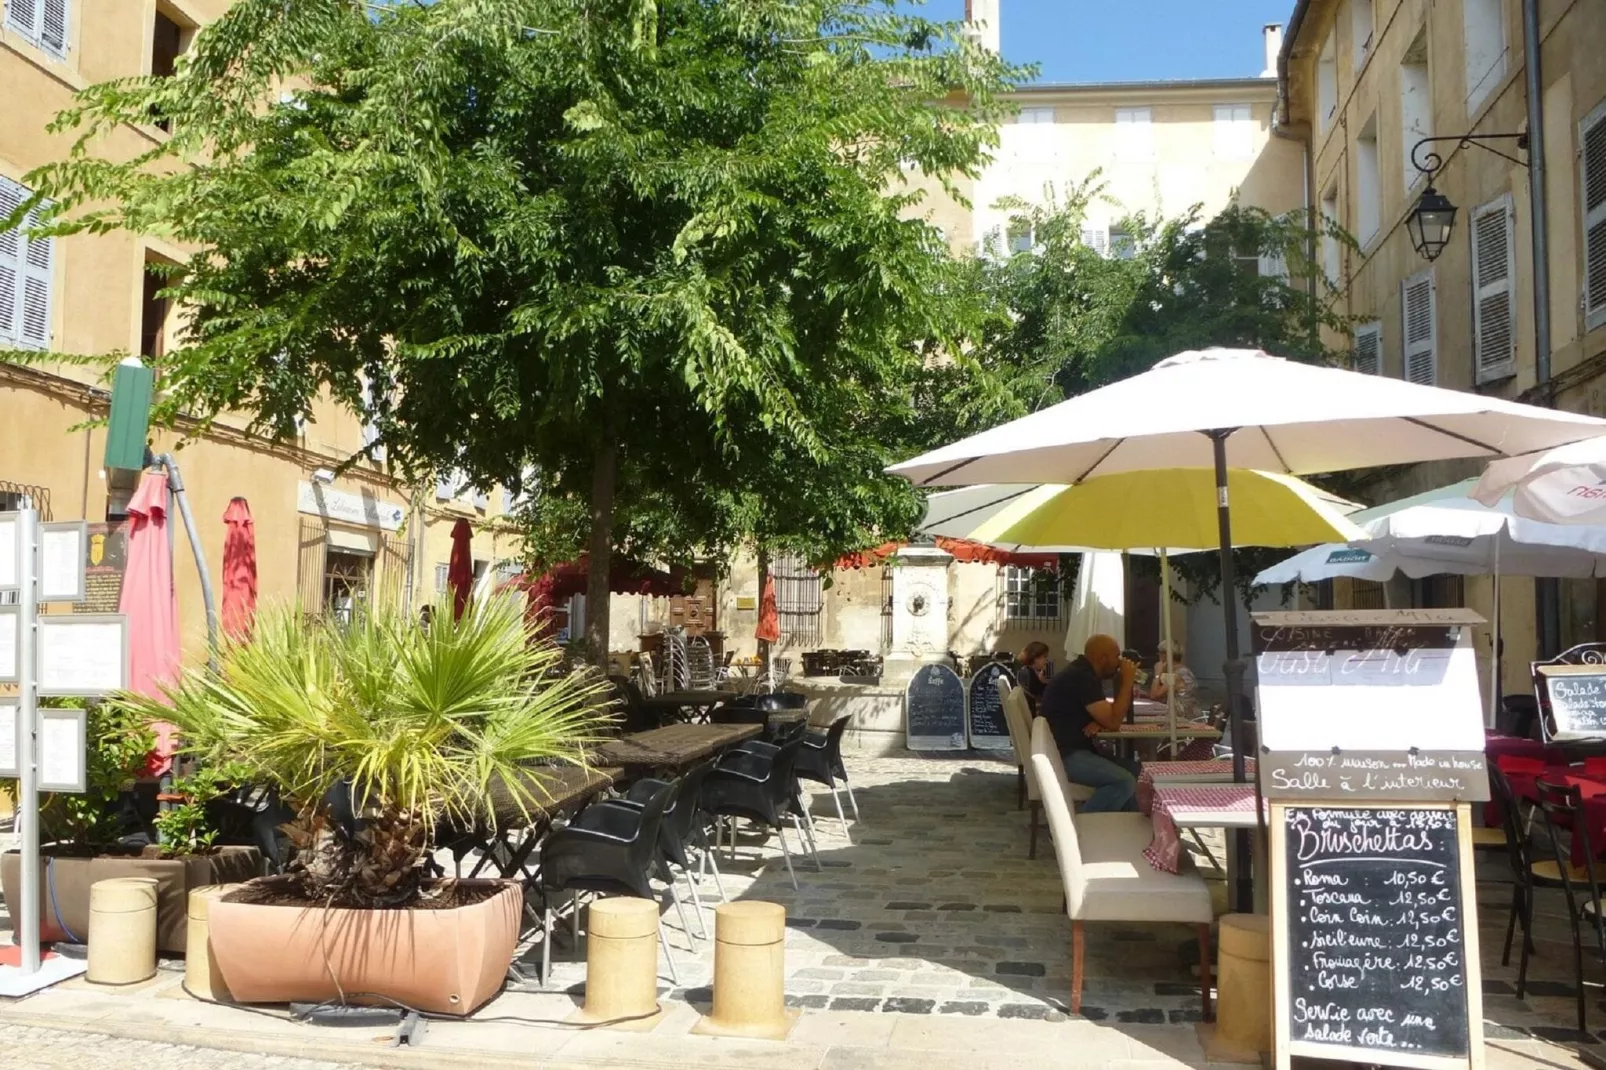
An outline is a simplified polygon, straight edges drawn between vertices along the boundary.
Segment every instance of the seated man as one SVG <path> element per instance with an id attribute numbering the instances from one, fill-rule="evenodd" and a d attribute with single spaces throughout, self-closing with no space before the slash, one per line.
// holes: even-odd
<path id="1" fill-rule="evenodd" d="M 1092 636 L 1085 645 L 1083 655 L 1049 679 L 1039 704 L 1039 713 L 1047 719 L 1070 781 L 1095 789 L 1091 798 L 1080 807 L 1085 812 L 1136 811 L 1136 775 L 1126 766 L 1098 752 L 1094 738 L 1099 731 L 1118 728 L 1131 706 L 1137 666 L 1121 656 L 1119 644 L 1109 635 Z M 1115 700 L 1105 698 L 1103 680 L 1116 678 Z"/>

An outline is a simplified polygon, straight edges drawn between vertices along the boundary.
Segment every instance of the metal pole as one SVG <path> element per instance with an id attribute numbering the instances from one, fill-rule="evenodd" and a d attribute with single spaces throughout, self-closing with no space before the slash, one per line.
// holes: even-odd
<path id="1" fill-rule="evenodd" d="M 186 531 L 199 576 L 207 625 L 209 667 L 217 672 L 218 622 L 210 573 L 188 502 L 180 470 L 171 454 L 162 454 L 157 459 L 167 474 L 170 493 L 176 503 Z M 173 530 L 169 524 L 170 537 Z"/>
<path id="2" fill-rule="evenodd" d="M 1241 709 L 1243 665 L 1240 660 L 1237 622 L 1235 565 L 1233 557 L 1226 449 L 1226 441 L 1235 429 L 1207 431 L 1212 441 L 1218 508 L 1221 594 L 1225 631 L 1225 670 L 1229 728 L 1233 745 L 1233 781 L 1243 783 L 1247 782 Z M 1252 914 L 1254 906 L 1252 864 L 1249 840 L 1241 829 L 1233 834 L 1233 848 L 1236 874 L 1233 891 L 1234 911 Z"/>
<path id="3" fill-rule="evenodd" d="M 18 632 L 19 721 L 20 725 L 18 822 L 21 827 L 20 850 L 21 903 L 14 930 L 20 935 L 22 950 L 21 970 L 25 976 L 39 971 L 41 963 L 40 934 L 41 909 L 40 846 L 40 803 L 38 791 L 37 718 L 37 684 L 35 665 L 37 610 L 36 566 L 39 517 L 30 504 L 19 510 L 17 535 L 20 552 L 20 616 Z"/>
<path id="4" fill-rule="evenodd" d="M 1166 650 L 1165 665 L 1172 675 L 1167 684 L 1166 696 L 1171 754 L 1175 759 L 1177 746 L 1175 693 L 1178 679 L 1172 632 L 1171 607 L 1171 590 L 1168 557 L 1166 548 L 1158 548 L 1162 573 L 1162 624 Z"/>

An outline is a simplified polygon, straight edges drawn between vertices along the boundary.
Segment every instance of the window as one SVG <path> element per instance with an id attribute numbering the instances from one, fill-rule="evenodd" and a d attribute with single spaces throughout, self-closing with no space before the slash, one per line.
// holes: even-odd
<path id="1" fill-rule="evenodd" d="M 67 46 L 67 0 L 6 0 L 6 25 L 40 49 L 58 58 L 64 58 Z"/>
<path id="2" fill-rule="evenodd" d="M 1336 287 L 1340 284 L 1342 274 L 1341 247 L 1339 239 L 1330 231 L 1339 224 L 1338 209 L 1338 189 L 1336 180 L 1322 193 L 1321 210 L 1323 227 L 1322 242 L 1322 262 L 1324 274 L 1330 286 Z"/>
<path id="3" fill-rule="evenodd" d="M 1005 625 L 1018 624 L 1057 624 L 1061 616 L 1061 583 L 1055 573 L 1015 566 L 1006 566 L 1003 572 Z"/>
<path id="4" fill-rule="evenodd" d="M 1050 107 L 1022 107 L 1019 112 L 1016 120 L 1018 124 L 1027 125 L 1052 124 L 1054 120 L 1054 109 Z"/>
<path id="5" fill-rule="evenodd" d="M 1374 0 L 1351 0 L 1352 39 L 1354 44 L 1353 66 L 1358 73 L 1372 49 L 1374 33 Z"/>
<path id="6" fill-rule="evenodd" d="M 446 594 L 449 580 L 449 563 L 436 563 L 434 573 L 434 589 L 437 596 Z"/>
<path id="7" fill-rule="evenodd" d="M 153 77 L 171 77 L 175 74 L 179 57 L 187 50 L 195 28 L 159 5 L 154 18 L 150 72 Z M 152 121 L 159 129 L 170 131 L 172 122 L 164 116 L 153 114 Z"/>
<path id="8" fill-rule="evenodd" d="M 1108 233 L 1108 256 L 1114 259 L 1133 259 L 1136 255 L 1137 249 L 1135 236 L 1123 229 L 1113 227 Z"/>
<path id="9" fill-rule="evenodd" d="M 38 209 L 29 212 L 20 228 L 0 233 L 0 341 L 10 348 L 47 349 L 50 341 L 54 240 L 50 238 L 30 238 L 28 231 L 38 223 Z M 27 189 L 0 176 L 0 218 L 7 217 L 32 195 Z"/>
<path id="10" fill-rule="evenodd" d="M 1125 162 L 1149 162 L 1153 160 L 1152 115 L 1150 108 L 1117 108 L 1116 113 L 1116 159 Z"/>
<path id="11" fill-rule="evenodd" d="M 1482 384 L 1510 377 L 1516 373 L 1515 346 L 1513 268 L 1515 258 L 1514 239 L 1514 219 L 1511 197 L 1507 195 L 1476 209 L 1472 214 L 1471 235 L 1473 271 L 1473 334 L 1475 383 Z"/>
<path id="12" fill-rule="evenodd" d="M 455 499 L 465 488 L 465 478 L 460 470 L 452 470 L 438 475 L 435 490 L 436 501 L 449 501 Z"/>
<path id="13" fill-rule="evenodd" d="M 1008 229 L 1008 252 L 1012 254 L 1016 253 L 1029 252 L 1034 248 L 1034 238 L 1032 224 L 1026 220 L 1019 220 L 1011 223 Z"/>
<path id="14" fill-rule="evenodd" d="M 369 458 L 376 462 L 384 461 L 385 454 L 384 446 L 380 443 L 382 435 L 377 416 L 377 400 L 372 383 L 365 374 L 361 380 L 362 390 L 361 397 L 363 406 L 361 436 L 362 447 L 369 451 Z"/>
<path id="15" fill-rule="evenodd" d="M 1081 242 L 1100 256 L 1106 256 L 1108 251 L 1108 236 L 1104 228 L 1083 226 L 1080 232 Z"/>
<path id="16" fill-rule="evenodd" d="M 155 359 L 165 355 L 168 346 L 172 304 L 171 299 L 160 294 L 171 282 L 170 272 L 177 266 L 172 261 L 147 252 L 145 259 L 142 286 L 140 355 L 145 358 Z"/>
<path id="17" fill-rule="evenodd" d="M 1581 186 L 1583 197 L 1583 243 L 1585 264 L 1584 303 L 1587 330 L 1606 325 L 1606 102 L 1601 102 L 1581 124 L 1580 139 Z"/>
<path id="18" fill-rule="evenodd" d="M 1429 269 L 1402 282 L 1402 325 L 1404 377 L 1410 382 L 1427 385 L 1436 385 L 1436 346 L 1435 291 L 1432 273 Z"/>
<path id="19" fill-rule="evenodd" d="M 1410 191 L 1415 184 L 1426 177 L 1412 162 L 1412 150 L 1422 139 L 1432 136 L 1432 98 L 1425 27 L 1407 50 L 1400 68 L 1401 150 L 1404 189 Z"/>
<path id="20" fill-rule="evenodd" d="M 1381 226 L 1381 200 L 1377 119 L 1375 114 L 1367 120 L 1356 140 L 1356 209 L 1357 241 L 1364 248 L 1378 236 Z"/>
<path id="21" fill-rule="evenodd" d="M 1318 131 L 1325 133 L 1330 127 L 1335 115 L 1337 104 L 1336 54 L 1333 34 L 1329 34 L 1320 51 L 1317 67 L 1317 115 Z"/>
<path id="22" fill-rule="evenodd" d="M 774 581 L 780 630 L 783 640 L 793 648 L 819 645 L 822 636 L 821 621 L 823 613 L 823 584 L 820 574 L 799 557 L 783 554 L 771 562 L 769 572 Z"/>
<path id="23" fill-rule="evenodd" d="M 1456 609 L 1465 607 L 1464 575 L 1441 574 L 1411 580 L 1411 591 L 1413 608 L 1424 609 Z"/>
<path id="24" fill-rule="evenodd" d="M 489 492 L 477 488 L 473 488 L 470 499 L 472 507 L 482 513 L 488 512 L 489 508 Z"/>
<path id="25" fill-rule="evenodd" d="M 1506 49 L 1503 0 L 1463 0 L 1465 72 L 1467 108 L 1469 117 L 1501 82 L 1506 72 Z"/>
<path id="26" fill-rule="evenodd" d="M 1352 366 L 1354 371 L 1366 374 L 1380 374 L 1382 370 L 1382 324 L 1378 320 L 1357 327 L 1355 334 L 1355 344 L 1352 356 Z"/>
<path id="27" fill-rule="evenodd" d="M 1215 155 L 1230 159 L 1247 159 L 1253 156 L 1255 126 L 1253 122 L 1250 104 L 1246 104 L 1214 105 L 1214 137 Z"/>

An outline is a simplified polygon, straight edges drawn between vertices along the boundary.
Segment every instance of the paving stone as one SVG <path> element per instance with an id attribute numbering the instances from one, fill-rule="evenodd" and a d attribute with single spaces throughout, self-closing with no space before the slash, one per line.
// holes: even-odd
<path id="1" fill-rule="evenodd" d="M 1008 913 L 1017 914 L 1022 913 L 1021 907 L 1013 904 L 985 904 L 982 909 L 985 911 L 995 913 Z"/>
<path id="2" fill-rule="evenodd" d="M 1049 1012 L 1049 1008 L 1039 1004 L 1010 1003 L 999 1006 L 997 1010 L 998 1017 L 1007 1019 L 1045 1020 Z"/>
<path id="3" fill-rule="evenodd" d="M 834 918 L 821 918 L 816 926 L 816 930 L 832 930 L 849 931 L 858 930 L 862 923 L 856 919 Z"/>
<path id="4" fill-rule="evenodd" d="M 852 980 L 860 982 L 875 982 L 898 981 L 906 976 L 894 970 L 870 969 L 853 972 Z"/>
<path id="5" fill-rule="evenodd" d="M 1199 985 L 1175 982 L 1157 982 L 1153 987 L 1153 993 L 1158 996 L 1197 996 L 1199 992 Z"/>
<path id="6" fill-rule="evenodd" d="M 847 997 L 833 999 L 828 1008 L 833 1011 L 875 1011 L 881 1000 L 872 998 Z"/>
<path id="7" fill-rule="evenodd" d="M 1595 1045 L 1601 1042 L 1590 1033 L 1567 1027 L 1538 1025 L 1530 1029 L 1531 1036 L 1557 1044 L 1570 1044 Z"/>
<path id="8" fill-rule="evenodd" d="M 900 910 L 931 910 L 932 904 L 928 902 L 898 901 L 886 903 L 886 909 L 895 911 Z"/>
<path id="9" fill-rule="evenodd" d="M 941 904 L 936 908 L 940 911 L 951 911 L 955 912 L 972 911 L 976 909 L 976 904 L 967 902 L 953 902 Z"/>
<path id="10" fill-rule="evenodd" d="M 876 940 L 883 943 L 903 944 L 916 942 L 920 938 L 916 935 L 906 932 L 879 932 L 874 935 Z"/>
<path id="11" fill-rule="evenodd" d="M 991 1010 L 991 1005 L 985 1001 L 961 1000 L 945 1002 L 938 1009 L 940 1014 L 955 1014 L 974 1017 L 986 1014 Z"/>
<path id="12" fill-rule="evenodd" d="M 1139 1009 L 1118 1011 L 1116 1017 L 1118 1022 L 1133 1024 L 1164 1024 L 1167 1020 L 1166 1010 L 1158 1008 L 1141 1008 Z"/>
<path id="13" fill-rule="evenodd" d="M 1527 997 L 1557 997 L 1574 998 L 1577 990 L 1573 984 L 1553 981 L 1535 980 L 1529 980 L 1526 986 L 1525 993 Z"/>
<path id="14" fill-rule="evenodd" d="M 810 967 L 793 971 L 791 976 L 798 978 L 831 981 L 839 981 L 847 979 L 847 974 L 845 970 L 833 968 Z"/>
<path id="15" fill-rule="evenodd" d="M 881 1008 L 882 1012 L 914 1014 L 931 1014 L 936 1004 L 934 999 L 923 998 L 895 997 L 886 999 L 883 1003 Z"/>
<path id="16" fill-rule="evenodd" d="M 1172 1009 L 1167 1012 L 1167 1018 L 1171 1024 L 1178 1024 L 1199 1022 L 1203 1020 L 1202 1008 L 1195 1007 L 1183 1009 Z"/>
<path id="17" fill-rule="evenodd" d="M 1105 1009 L 1101 1007 L 1091 1006 L 1084 1004 L 1081 1009 L 1080 1017 L 1090 1021 L 1102 1021 L 1107 1020 L 1109 1016 L 1109 1012 Z"/>
<path id="18" fill-rule="evenodd" d="M 833 986 L 830 993 L 834 996 L 880 996 L 886 993 L 886 985 L 852 982 L 844 982 Z"/>
<path id="19" fill-rule="evenodd" d="M 826 1009 L 830 1002 L 830 997 L 822 994 L 788 994 L 785 998 L 785 1002 L 788 1007 L 803 1009 L 813 1009 L 817 1010 Z"/>
<path id="20" fill-rule="evenodd" d="M 1012 962 L 1006 961 L 996 963 L 995 972 L 1000 975 L 1010 975 L 1026 977 L 1043 977 L 1046 973 L 1045 964 L 1032 962 Z"/>
<path id="21" fill-rule="evenodd" d="M 1485 995 L 1515 995 L 1515 986 L 1509 982 L 1498 980 L 1486 980 L 1482 984 L 1482 990 Z"/>
<path id="22" fill-rule="evenodd" d="M 788 928 L 797 929 L 813 928 L 817 923 L 817 919 L 808 918 L 788 917 L 785 923 Z"/>

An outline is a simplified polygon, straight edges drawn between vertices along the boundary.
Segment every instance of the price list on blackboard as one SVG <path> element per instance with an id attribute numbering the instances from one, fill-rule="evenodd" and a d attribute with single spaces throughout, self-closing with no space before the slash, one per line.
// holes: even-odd
<path id="1" fill-rule="evenodd" d="M 1456 810 L 1452 808 L 1349 809 L 1291 806 L 1280 808 L 1288 882 L 1285 920 L 1291 970 L 1285 1011 L 1292 1043 L 1422 1056 L 1464 1057 L 1468 1050 L 1468 964 L 1461 896 L 1461 869 Z"/>

